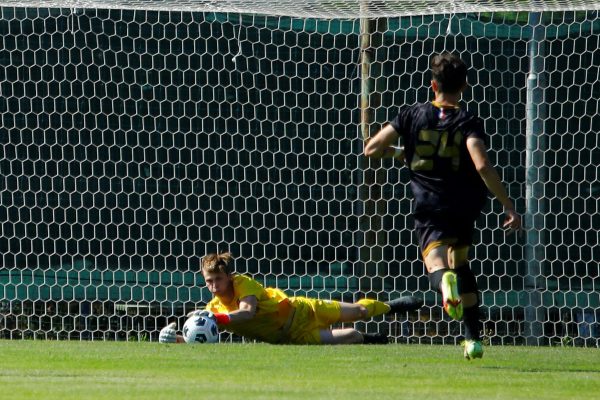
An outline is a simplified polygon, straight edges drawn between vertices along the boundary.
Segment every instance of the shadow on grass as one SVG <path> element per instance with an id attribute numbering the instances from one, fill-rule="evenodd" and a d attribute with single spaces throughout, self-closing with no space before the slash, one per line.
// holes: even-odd
<path id="1" fill-rule="evenodd" d="M 600 374 L 600 370 L 596 369 L 570 369 L 546 368 L 525 368 L 521 367 L 499 366 L 480 366 L 481 369 L 509 370 L 526 373 L 550 373 L 554 372 L 561 373 L 567 373 L 571 372 L 578 373 L 589 373 Z"/>

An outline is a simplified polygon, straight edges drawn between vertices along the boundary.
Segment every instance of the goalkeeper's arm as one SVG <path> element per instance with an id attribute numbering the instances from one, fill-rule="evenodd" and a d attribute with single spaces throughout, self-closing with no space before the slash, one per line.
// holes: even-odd
<path id="1" fill-rule="evenodd" d="M 245 322 L 253 319 L 256 314 L 257 310 L 258 299 L 253 295 L 241 298 L 238 306 L 238 310 L 227 313 L 212 312 L 208 310 L 197 310 L 190 312 L 187 316 L 188 318 L 194 315 L 198 315 L 213 319 L 217 323 L 220 325 L 227 325 L 232 322 L 236 323 Z"/>
<path id="2" fill-rule="evenodd" d="M 239 300 L 238 310 L 227 313 L 214 313 L 213 317 L 219 325 L 226 325 L 230 323 L 237 323 L 244 322 L 252 320 L 255 316 L 257 311 L 257 307 L 258 299 L 254 295 L 250 296 L 247 296 Z"/>
<path id="3" fill-rule="evenodd" d="M 257 297 L 252 295 L 241 298 L 239 304 L 239 309 L 235 311 L 228 314 L 231 322 L 241 322 L 248 321 L 254 318 L 256 314 L 258 301 Z"/>

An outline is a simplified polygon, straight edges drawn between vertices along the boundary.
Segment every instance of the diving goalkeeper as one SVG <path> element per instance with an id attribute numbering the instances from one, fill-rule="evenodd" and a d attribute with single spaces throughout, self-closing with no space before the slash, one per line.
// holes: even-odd
<path id="1" fill-rule="evenodd" d="M 214 297 L 207 305 L 205 310 L 191 312 L 214 318 L 221 330 L 226 330 L 246 338 L 274 344 L 367 344 L 388 343 L 387 335 L 362 333 L 352 328 L 331 329 L 333 324 L 343 322 L 353 322 L 388 313 L 400 313 L 419 309 L 423 303 L 421 299 L 411 296 L 402 297 L 385 303 L 377 300 L 363 299 L 355 303 L 321 300 L 302 297 L 289 297 L 279 289 L 263 287 L 260 283 L 244 275 L 234 273 L 232 267 L 233 259 L 230 252 L 206 255 L 201 261 L 201 270 L 207 286 Z M 176 323 L 173 322 L 161 330 L 159 337 L 161 343 L 183 343 L 183 337 L 176 332 Z"/>

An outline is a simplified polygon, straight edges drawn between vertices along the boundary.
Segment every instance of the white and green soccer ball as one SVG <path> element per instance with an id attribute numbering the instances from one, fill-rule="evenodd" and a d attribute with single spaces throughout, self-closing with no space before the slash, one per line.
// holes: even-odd
<path id="1" fill-rule="evenodd" d="M 186 320 L 182 330 L 182 335 L 186 343 L 190 344 L 207 343 L 216 343 L 219 339 L 219 334 L 217 325 L 213 319 L 199 315 L 194 315 Z"/>
<path id="2" fill-rule="evenodd" d="M 482 345 L 480 341 L 469 340 L 465 340 L 464 345 L 464 357 L 469 360 L 477 358 L 482 358 L 484 350 Z"/>

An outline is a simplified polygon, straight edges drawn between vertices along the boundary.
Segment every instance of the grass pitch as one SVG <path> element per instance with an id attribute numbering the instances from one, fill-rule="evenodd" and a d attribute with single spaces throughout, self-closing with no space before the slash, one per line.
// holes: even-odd
<path id="1" fill-rule="evenodd" d="M 600 349 L 578 348 L 486 347 L 484 359 L 469 362 L 463 359 L 459 346 L 399 345 L 373 346 L 277 346 L 262 344 L 162 345 L 154 343 L 99 342 L 13 341 L 0 341 L 0 397 L 13 400 L 24 399 L 145 399 L 365 399 L 445 399 L 596 399 L 600 390 Z"/>

